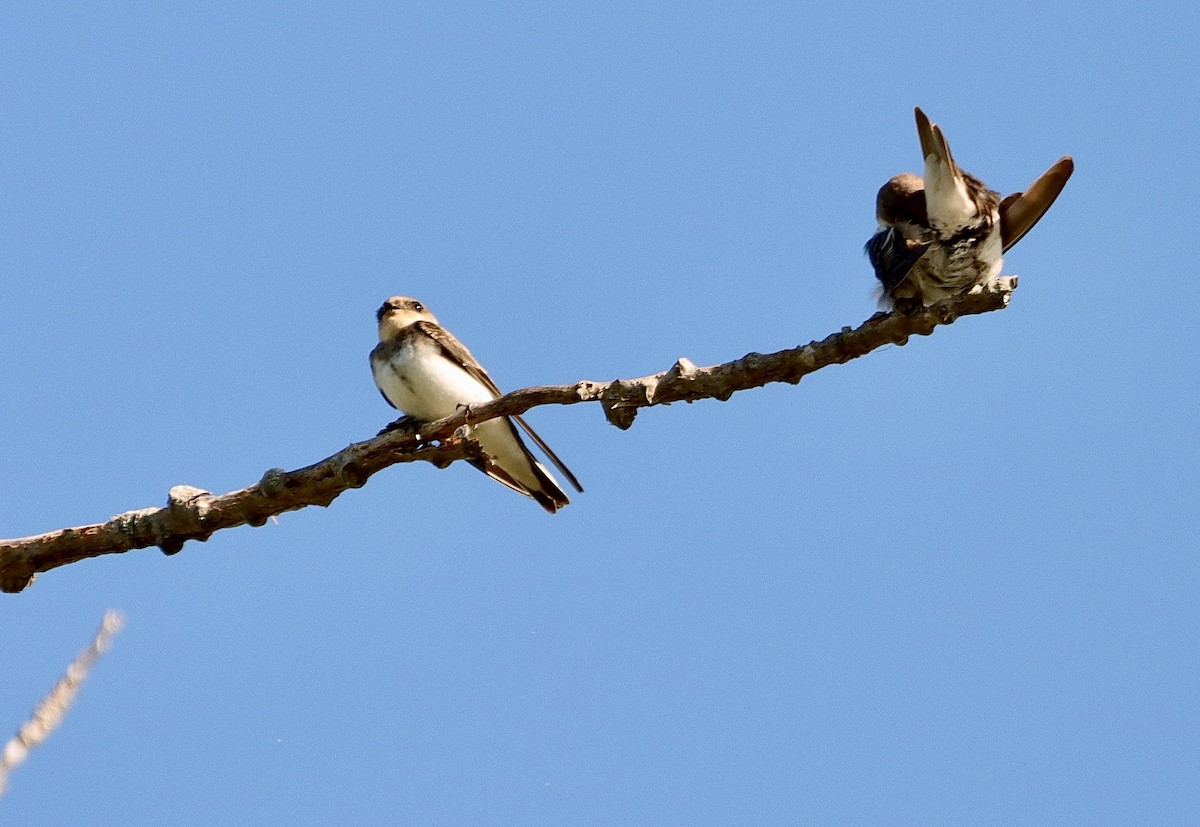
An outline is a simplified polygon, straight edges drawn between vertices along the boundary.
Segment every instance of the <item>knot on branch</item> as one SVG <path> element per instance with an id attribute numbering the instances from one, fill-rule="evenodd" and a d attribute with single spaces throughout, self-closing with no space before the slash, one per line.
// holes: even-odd
<path id="1" fill-rule="evenodd" d="M 337 464 L 336 473 L 339 482 L 350 488 L 362 488 L 370 477 L 370 472 L 362 466 L 360 462 L 354 457 L 345 457 Z"/>
<path id="2" fill-rule="evenodd" d="M 611 424 L 625 431 L 630 428 L 635 419 L 638 408 L 654 404 L 654 392 L 658 381 L 654 376 L 642 380 L 618 380 L 611 383 L 603 390 L 600 399 L 606 418 Z"/>
<path id="3" fill-rule="evenodd" d="M 607 383 L 600 383 L 589 381 L 582 381 L 575 384 L 575 393 L 580 401 L 591 401 L 599 398 L 607 386 Z"/>
<path id="4" fill-rule="evenodd" d="M 201 527 L 201 523 L 208 514 L 211 501 L 213 497 L 211 492 L 188 485 L 178 485 L 171 488 L 168 495 L 168 513 L 172 528 L 176 530 L 191 531 Z"/>
<path id="5" fill-rule="evenodd" d="M 147 521 L 154 536 L 154 543 L 166 556 L 180 552 L 187 540 L 194 539 L 205 541 L 211 535 L 211 531 L 205 531 L 203 524 L 209 513 L 213 495 L 208 491 L 191 486 L 179 485 L 169 490 L 165 519 L 158 518 Z M 150 510 L 152 514 L 161 513 Z"/>
<path id="6" fill-rule="evenodd" d="M 444 448 L 452 447 L 461 442 L 467 444 L 466 429 L 461 428 L 454 432 L 454 442 L 446 441 L 441 444 L 435 449 L 421 452 L 427 462 L 439 471 L 450 467 L 450 463 L 458 458 L 454 456 L 446 456 Z"/>
<path id="7" fill-rule="evenodd" d="M 282 493 L 285 487 L 287 474 L 283 469 L 277 468 L 271 468 L 264 473 L 258 484 L 260 492 L 267 498 L 272 498 L 277 496 Z"/>
<path id="8" fill-rule="evenodd" d="M 636 417 L 637 409 L 632 407 L 619 407 L 620 402 L 610 404 L 607 400 L 602 402 L 606 418 L 611 424 L 622 430 L 626 430 L 631 427 Z"/>
<path id="9" fill-rule="evenodd" d="M 691 403 L 695 399 L 707 396 L 708 375 L 705 369 L 699 368 L 687 358 L 681 356 L 670 369 L 656 377 L 649 377 L 638 381 L 647 387 L 646 399 L 649 404 L 667 404 L 678 399 Z"/>
<path id="10" fill-rule="evenodd" d="M 695 364 L 685 357 L 680 357 L 671 368 L 666 375 L 672 377 L 676 377 L 682 380 L 690 380 L 695 379 L 698 369 Z"/>
<path id="11" fill-rule="evenodd" d="M 37 574 L 10 565 L 0 569 L 0 592 L 17 594 L 26 588 L 34 582 Z"/>

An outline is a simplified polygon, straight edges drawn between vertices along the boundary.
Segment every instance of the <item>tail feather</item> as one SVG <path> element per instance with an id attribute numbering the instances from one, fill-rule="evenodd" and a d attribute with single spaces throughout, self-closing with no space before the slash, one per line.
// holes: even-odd
<path id="1" fill-rule="evenodd" d="M 533 465 L 534 472 L 541 484 L 541 489 L 528 492 L 542 507 L 552 514 L 570 503 L 570 499 L 557 482 L 541 464 L 535 461 Z"/>
<path id="2" fill-rule="evenodd" d="M 930 121 L 920 107 L 916 107 L 914 111 L 917 127 L 918 134 L 921 146 L 923 159 L 928 159 L 931 155 L 935 155 L 937 151 L 937 143 L 934 137 L 932 125 Z"/>
<path id="3" fill-rule="evenodd" d="M 519 493 L 532 498 L 551 514 L 571 502 L 555 478 L 536 459 L 518 433 L 510 419 L 496 420 L 502 429 L 498 432 L 493 430 L 490 434 L 476 432 L 476 436 L 489 458 L 471 460 L 472 465 L 493 479 Z M 507 438 L 497 443 L 497 437 L 502 434 Z M 493 423 L 483 423 L 480 427 L 486 429 Z M 502 452 L 500 456 L 494 455 L 494 451 Z"/>

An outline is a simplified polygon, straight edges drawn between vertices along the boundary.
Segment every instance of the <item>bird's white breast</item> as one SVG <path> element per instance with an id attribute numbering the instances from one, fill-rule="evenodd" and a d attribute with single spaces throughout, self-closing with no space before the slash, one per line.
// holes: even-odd
<path id="1" fill-rule="evenodd" d="M 391 403 L 408 415 L 427 421 L 432 421 L 455 413 L 460 406 L 480 404 L 495 398 L 490 391 L 455 362 L 445 357 L 439 346 L 422 337 L 409 340 L 393 352 L 390 359 L 376 366 L 376 380 L 381 390 Z"/>
<path id="2" fill-rule="evenodd" d="M 378 386 L 390 402 L 406 414 L 427 422 L 431 422 L 453 414 L 463 405 L 478 405 L 496 398 L 489 389 L 452 360 L 446 357 L 440 347 L 423 337 L 411 337 L 394 351 L 389 359 L 372 363 Z M 502 418 L 488 421 L 471 428 L 474 437 L 493 461 L 519 483 L 531 489 L 539 489 L 543 486 L 532 468 L 533 460 L 522 445 L 510 421 Z"/>

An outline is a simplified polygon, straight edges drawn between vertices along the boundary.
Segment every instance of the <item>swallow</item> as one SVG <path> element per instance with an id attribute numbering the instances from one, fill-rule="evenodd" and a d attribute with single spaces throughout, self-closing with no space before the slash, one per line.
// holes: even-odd
<path id="1" fill-rule="evenodd" d="M 1064 156 L 1041 175 L 1028 189 L 1002 198 L 979 179 L 961 169 L 955 161 L 943 132 L 917 107 L 914 112 L 924 160 L 924 178 L 908 172 L 891 178 L 879 191 L 875 207 L 879 229 L 864 247 L 881 284 L 885 306 L 927 305 L 966 292 L 1000 275 L 1004 254 L 1023 237 L 1054 203 L 1075 168 L 1071 156 Z"/>
<path id="2" fill-rule="evenodd" d="M 370 360 L 374 381 L 386 402 L 414 419 L 431 422 L 455 413 L 461 407 L 481 404 L 502 396 L 501 391 L 466 347 L 439 323 L 420 301 L 396 295 L 384 302 L 377 312 L 379 343 L 371 352 Z M 473 437 L 488 456 L 470 462 L 493 479 L 533 499 L 551 514 L 569 503 L 569 498 L 553 475 L 536 460 L 520 436 L 513 422 L 521 427 L 580 494 L 583 490 L 574 475 L 520 416 L 493 419 L 470 428 Z"/>

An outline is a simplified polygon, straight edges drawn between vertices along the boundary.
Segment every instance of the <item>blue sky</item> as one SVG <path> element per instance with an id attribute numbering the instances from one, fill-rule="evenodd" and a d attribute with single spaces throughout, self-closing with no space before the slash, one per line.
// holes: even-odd
<path id="1" fill-rule="evenodd" d="M 1078 170 L 1052 212 L 1006 258 L 1022 280 L 1011 307 L 785 386 L 643 412 L 627 433 L 606 425 L 598 406 L 536 409 L 529 417 L 588 489 L 554 517 L 467 467 L 394 466 L 332 504 L 219 534 L 170 558 L 148 549 L 47 572 L 22 595 L 0 595 L 0 710 L 14 730 L 112 606 L 128 623 L 63 726 L 13 777 L 2 806 L 10 823 L 823 824 L 1197 823 L 1200 801 L 1197 353 L 1191 320 L 1199 16 L 1190 4 L 956 5 L 474 4 L 434 10 L 397 4 L 123 4 L 121 8 L 43 3 L 8 10 L 0 39 L 0 265 L 5 281 L 0 396 L 0 536 L 19 537 L 161 503 L 176 483 L 221 492 L 251 484 L 269 467 L 302 467 L 373 433 L 393 417 L 369 378 L 375 307 L 395 292 L 420 297 L 506 387 L 647 375 L 686 357 L 702 365 L 805 343 L 871 315 L 873 279 L 860 247 L 872 231 L 875 189 L 920 160 L 912 106 L 940 121 L 962 165 L 1005 193 L 1022 187 L 1065 152 Z"/>

